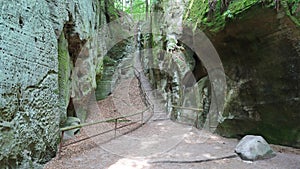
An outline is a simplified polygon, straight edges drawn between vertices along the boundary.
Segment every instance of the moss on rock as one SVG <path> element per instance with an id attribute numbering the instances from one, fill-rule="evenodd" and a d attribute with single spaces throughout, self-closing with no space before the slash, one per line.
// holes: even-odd
<path id="1" fill-rule="evenodd" d="M 216 32 L 223 28 L 224 27 L 227 20 L 233 18 L 240 13 L 248 9 L 252 6 L 256 4 L 262 2 L 259 0 L 237 0 L 231 1 L 227 7 L 222 6 L 221 1 L 216 1 L 216 4 L 213 5 L 214 7 L 207 2 L 209 1 L 198 0 L 194 0 L 193 5 L 192 5 L 190 10 L 186 11 L 188 12 L 187 22 L 196 23 L 196 26 L 200 27 L 203 29 L 208 30 L 212 32 Z"/>
<path id="2" fill-rule="evenodd" d="M 59 39 L 58 40 L 58 63 L 59 61 L 58 70 L 58 78 L 59 92 L 60 102 L 64 108 L 65 109 L 65 113 L 61 114 L 61 119 L 63 122 L 66 118 L 66 112 L 67 108 L 70 98 L 70 89 L 71 83 L 70 79 L 72 64 L 69 54 L 68 49 L 68 43 L 66 39 L 65 38 L 64 33 L 61 33 L 61 35 Z"/>
<path id="3" fill-rule="evenodd" d="M 99 20 L 97 13 L 101 11 L 97 7 L 98 1 L 84 1 L 74 0 L 66 2 L 62 0 L 29 2 L 25 0 L 17 1 L 1 0 L 0 39 L 1 47 L 0 60 L 0 152 L 0 168 L 41 168 L 43 164 L 55 156 L 60 135 L 59 132 L 59 123 L 66 115 L 66 107 L 69 101 L 70 75 L 71 67 L 68 52 L 68 46 L 65 39 L 66 34 L 62 34 L 65 23 L 71 20 L 74 26 L 70 32 L 64 32 L 70 35 L 78 35 L 80 39 L 88 39 L 96 34 Z M 89 74 L 93 74 L 95 70 L 93 66 L 97 56 L 96 51 L 93 56 L 89 58 L 91 61 Z M 87 83 L 92 83 L 90 79 Z M 96 39 L 92 42 L 96 43 Z"/>
<path id="4" fill-rule="evenodd" d="M 299 51 L 299 45 L 300 33 L 298 29 L 288 16 L 281 11 L 277 13 L 276 10 L 268 8 L 262 8 L 259 4 L 240 14 L 234 22 L 227 22 L 225 28 L 210 38 L 218 52 L 223 64 L 225 72 L 227 76 L 228 93 L 224 112 L 225 120 L 218 128 L 218 132 L 224 136 L 232 136 L 237 137 L 249 134 L 263 135 L 270 143 L 280 144 L 299 147 L 299 127 L 298 123 L 299 115 L 298 111 L 299 107 Z"/>
<path id="5" fill-rule="evenodd" d="M 240 17 L 239 13 L 240 14 L 247 10 L 253 6 L 259 4 L 263 7 L 267 7 L 274 8 L 276 3 L 272 0 L 233 0 L 229 2 L 231 3 L 226 4 L 222 4 L 222 1 L 216 1 L 215 4 L 209 4 L 208 0 L 202 1 L 204 0 L 190 0 L 190 8 L 186 11 L 186 15 L 185 19 L 186 23 L 196 23 L 196 26 L 204 30 L 212 32 L 217 32 L 224 28 L 227 21 Z M 279 8 L 285 11 L 288 16 L 298 25 L 300 25 L 300 9 L 299 0 L 281 0 Z"/>

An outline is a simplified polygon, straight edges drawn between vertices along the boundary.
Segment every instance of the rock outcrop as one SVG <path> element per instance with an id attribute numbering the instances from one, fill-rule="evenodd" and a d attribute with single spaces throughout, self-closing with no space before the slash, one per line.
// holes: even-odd
<path id="1" fill-rule="evenodd" d="M 66 117 L 67 108 L 70 101 L 70 97 L 74 97 L 73 102 L 77 96 L 83 97 L 89 95 L 91 88 L 95 88 L 96 67 L 98 62 L 96 45 L 98 43 L 95 37 L 99 23 L 100 10 L 98 1 L 88 0 L 89 1 L 72 0 L 67 2 L 62 0 L 46 1 L 28 1 L 24 0 L 18 1 L 2 0 L 0 3 L 1 8 L 0 13 L 0 131 L 0 166 L 31 168 L 38 168 L 41 164 L 45 162 L 55 155 L 59 138 L 59 125 Z M 76 64 L 85 64 L 85 67 L 76 67 Z M 76 114 L 83 120 L 85 115 Z"/>
<path id="2" fill-rule="evenodd" d="M 228 89 L 224 114 L 224 120 L 218 128 L 219 133 L 224 136 L 239 137 L 249 134 L 257 134 L 261 135 L 271 143 L 300 147 L 300 130 L 298 120 L 300 116 L 299 112 L 300 104 L 299 96 L 300 92 L 299 84 L 300 80 L 300 43 L 300 30 L 292 20 L 286 15 L 284 11 L 278 11 L 268 8 L 262 8 L 261 5 L 256 5 L 245 12 L 239 15 L 239 19 L 228 22 L 223 30 L 211 37 L 212 42 L 217 50 L 222 60 L 227 78 Z"/>
<path id="3" fill-rule="evenodd" d="M 185 11 L 183 23 L 204 30 L 218 52 L 223 64 L 226 76 L 227 89 L 223 115 L 217 119 L 221 123 L 217 127 L 217 132 L 223 136 L 239 138 L 248 134 L 258 134 L 263 136 L 271 143 L 300 147 L 300 129 L 298 124 L 300 99 L 299 98 L 300 90 L 299 86 L 300 78 L 299 66 L 300 60 L 300 32 L 299 28 L 300 14 L 300 5 L 295 1 L 280 1 L 280 6 L 272 1 L 245 0 L 235 1 L 214 1 L 190 0 Z M 209 106 L 212 94 L 210 89 L 209 78 L 204 82 L 204 78 L 198 82 L 198 89 L 192 92 L 199 96 L 191 102 L 182 98 L 184 91 L 180 83 L 188 69 L 194 70 L 193 52 L 183 45 L 187 51 L 183 56 L 178 54 L 177 50 L 173 51 L 173 59 L 169 54 L 155 49 L 153 53 L 153 64 L 156 69 L 149 73 L 154 85 L 162 92 L 167 102 L 166 106 L 170 113 L 172 110 L 173 119 L 200 127 L 203 126 L 207 113 L 202 112 L 173 109 L 170 105 L 176 105 L 201 109 L 205 108 L 216 113 L 218 111 L 212 110 Z M 168 30 L 159 34 L 157 30 L 152 28 L 156 35 L 151 39 L 151 43 L 168 52 L 169 46 L 173 46 L 168 35 Z M 176 10 L 182 9 L 176 7 L 176 2 L 171 8 L 165 0 L 165 4 L 159 2 L 154 9 L 168 11 L 163 18 L 177 16 Z M 193 71 L 196 77 L 204 72 Z M 193 50 L 201 47 L 200 43 L 194 46 Z M 165 22 L 169 29 L 172 29 L 172 25 Z M 156 21 L 159 20 L 164 26 L 164 20 L 152 19 Z M 189 117 L 185 119 L 180 115 L 188 115 Z M 208 97 L 203 93 L 209 93 Z M 174 42 L 178 46 L 177 41 Z"/>
<path id="4" fill-rule="evenodd" d="M 224 97 L 226 85 L 224 72 L 220 60 L 216 51 L 204 33 L 199 30 L 194 31 L 192 26 L 186 26 L 183 22 L 185 9 L 181 7 L 187 5 L 186 1 L 163 1 L 163 3 L 156 3 L 154 7 L 154 12 L 151 25 L 152 33 L 150 36 L 147 47 L 153 48 L 152 55 L 145 55 L 144 64 L 146 69 L 150 69 L 149 76 L 152 80 L 153 84 L 163 95 L 166 101 L 166 108 L 167 108 L 172 120 L 196 126 L 200 128 L 205 127 L 212 131 L 216 129 L 220 115 L 223 109 Z M 210 95 L 212 90 L 215 95 Z M 203 109 L 205 111 L 198 111 Z M 208 124 L 208 118 L 210 122 Z"/>

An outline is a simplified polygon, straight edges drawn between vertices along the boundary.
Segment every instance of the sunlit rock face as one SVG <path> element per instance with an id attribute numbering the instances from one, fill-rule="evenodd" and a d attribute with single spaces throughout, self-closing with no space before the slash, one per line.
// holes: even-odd
<path id="1" fill-rule="evenodd" d="M 76 94 L 86 95 L 90 92 L 86 88 L 86 86 L 93 86 L 94 82 L 96 59 L 97 53 L 88 47 L 95 46 L 96 41 L 86 41 L 96 34 L 96 30 L 99 20 L 97 13 L 99 9 L 96 1 L 83 1 L 75 0 L 66 2 L 62 0 L 46 1 L 31 1 L 23 0 L 17 1 L 1 0 L 0 19 L 0 131 L 0 166 L 3 167 L 39 168 L 41 164 L 48 160 L 55 155 L 59 136 L 58 130 L 59 124 L 66 116 L 66 111 L 70 97 Z M 75 75 L 71 77 L 71 72 L 84 72 L 84 70 L 77 70 L 73 68 L 80 52 L 80 49 L 84 47 L 85 43 L 89 43 L 85 53 L 82 55 L 87 55 L 80 61 L 88 66 L 87 74 L 80 76 Z M 80 86 L 76 84 L 73 79 L 84 81 Z M 73 90 L 71 93 L 71 86 L 73 86 Z"/>
<path id="2" fill-rule="evenodd" d="M 300 113 L 300 31 L 283 11 L 275 12 L 277 11 L 269 8 L 263 8 L 259 5 L 251 8 L 247 11 L 238 16 L 233 20 L 227 22 L 224 29 L 211 37 L 212 42 L 220 55 L 227 77 L 228 89 L 224 114 L 225 120 L 218 128 L 218 132 L 222 135 L 227 136 L 240 137 L 249 134 L 256 134 L 264 136 L 268 142 L 299 147 L 300 147 L 300 124 L 299 126 Z"/>

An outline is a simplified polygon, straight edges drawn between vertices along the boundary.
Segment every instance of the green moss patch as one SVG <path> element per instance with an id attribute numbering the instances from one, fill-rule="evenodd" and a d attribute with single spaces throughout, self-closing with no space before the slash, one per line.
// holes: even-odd
<path id="1" fill-rule="evenodd" d="M 230 2 L 227 6 L 221 4 L 221 1 L 217 1 L 211 8 L 207 0 L 203 1 L 204 0 L 190 0 L 189 3 L 190 3 L 185 15 L 185 23 L 190 24 L 188 23 L 196 24 L 196 27 L 200 28 L 203 30 L 207 30 L 211 32 L 217 32 L 223 29 L 227 21 L 240 17 L 239 15 L 253 6 L 259 4 L 263 7 L 275 8 L 275 2 L 272 0 L 263 0 L 265 1 L 257 0 L 234 0 Z M 283 0 L 285 1 L 280 1 L 280 5 L 279 9 L 284 10 L 287 15 L 300 27 L 300 6 L 299 0 Z"/>
<path id="2" fill-rule="evenodd" d="M 58 41 L 58 57 L 59 67 L 58 76 L 59 90 L 59 94 L 60 102 L 65 109 L 67 109 L 70 97 L 70 89 L 71 83 L 69 79 L 70 79 L 71 69 L 72 65 L 68 50 L 68 43 L 66 39 L 65 38 L 64 33 L 62 33 Z M 60 116 L 62 117 L 60 118 L 64 119 L 66 118 L 66 114 L 64 114 Z"/>

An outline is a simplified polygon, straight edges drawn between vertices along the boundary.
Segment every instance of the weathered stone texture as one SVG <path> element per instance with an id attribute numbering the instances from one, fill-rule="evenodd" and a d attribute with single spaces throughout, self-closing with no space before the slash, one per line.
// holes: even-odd
<path id="1" fill-rule="evenodd" d="M 68 97 L 71 87 L 65 84 L 65 88 L 59 89 L 59 81 L 62 77 L 59 78 L 60 71 L 69 71 L 69 73 L 63 73 L 65 78 L 70 75 L 70 69 L 58 69 L 59 65 L 58 54 L 58 39 L 63 31 L 66 21 L 73 21 L 73 31 L 67 33 L 78 35 L 81 41 L 88 39 L 88 56 L 85 60 L 90 68 L 85 76 L 89 76 L 89 81 L 82 77 L 76 79 L 83 79 L 87 85 L 95 87 L 95 79 L 96 65 L 98 61 L 96 48 L 92 49 L 98 42 L 91 37 L 96 36 L 99 18 L 96 14 L 99 11 L 97 2 L 92 0 L 86 1 L 75 0 L 71 1 L 56 0 L 52 1 L 34 0 L 30 1 L 26 0 L 15 1 L 7 0 L 0 1 L 0 101 L 0 166 L 14 166 L 18 165 L 27 168 L 36 167 L 55 154 L 59 136 L 58 129 L 61 118 L 66 116 L 66 110 L 68 102 Z M 73 90 L 81 90 L 83 89 L 73 84 Z M 68 43 L 59 43 L 67 46 L 60 49 L 68 47 Z M 65 52 L 68 58 L 68 51 Z M 70 83 L 75 83 L 72 79 Z"/>
<path id="2" fill-rule="evenodd" d="M 241 158 L 241 159 L 249 161 L 261 160 L 271 158 L 277 155 L 275 153 L 263 137 L 260 136 L 248 135 L 244 137 L 243 137 L 238 144 L 235 149 L 235 153 L 237 153 Z"/>
<path id="3" fill-rule="evenodd" d="M 283 5 L 278 11 L 253 1 L 235 1 L 231 3 L 229 7 L 235 3 L 239 3 L 233 15 L 228 18 L 223 15 L 215 16 L 215 20 L 206 19 L 208 3 L 207 2 L 195 1 L 193 5 L 193 10 L 189 13 L 196 17 L 194 18 L 188 15 L 186 19 L 194 19 L 202 23 L 197 24 L 203 28 L 210 25 L 203 26 L 203 19 L 206 18 L 205 24 L 211 21 L 211 26 L 217 26 L 214 30 L 206 31 L 218 53 L 223 64 L 226 76 L 227 91 L 224 106 L 224 111 L 223 116 L 218 117 L 219 124 L 213 125 L 221 135 L 231 137 L 241 137 L 248 134 L 257 134 L 262 135 L 271 143 L 300 147 L 299 108 L 299 98 L 300 92 L 299 88 L 300 76 L 299 66 L 300 60 L 300 35 L 298 23 L 290 19 L 292 18 L 284 5 L 286 1 L 282 3 Z M 152 79 L 155 86 L 162 91 L 169 104 L 191 106 L 197 105 L 188 104 L 184 104 L 188 101 L 181 100 L 183 91 L 178 84 L 185 71 L 182 68 L 180 73 L 177 68 L 169 71 L 173 73 L 168 76 L 158 71 L 150 72 L 150 79 Z M 176 22 L 172 14 L 177 15 L 182 12 L 175 11 L 181 9 L 176 7 L 176 1 L 172 1 L 173 5 L 168 5 L 168 1 L 162 1 L 166 3 L 157 4 L 156 9 L 167 11 L 163 17 L 170 22 L 166 22 L 160 18 L 152 20 L 162 20 L 163 25 L 167 27 L 161 34 L 157 33 L 154 37 L 153 44 L 159 46 L 165 50 L 170 49 L 174 51 L 177 38 L 180 33 L 175 25 L 170 24 L 175 22 L 180 23 L 180 18 Z M 157 68 L 170 68 L 163 62 L 173 60 L 161 51 L 154 51 L 153 65 Z M 219 112 L 210 108 L 215 102 L 200 103 L 197 99 L 197 104 L 203 104 L 202 107 L 209 107 L 210 112 Z M 202 93 L 207 92 L 210 96 L 214 96 L 213 90 L 206 88 Z M 210 64 L 209 60 L 201 59 L 207 70 Z M 204 44 L 196 43 L 193 50 L 197 51 Z M 202 16 L 200 17 L 196 11 L 203 7 L 202 3 L 206 3 L 207 6 L 199 11 Z M 208 76 L 212 86 L 219 83 Z M 295 11 L 294 17 L 299 17 L 299 9 Z M 206 85 L 199 85 L 201 91 Z M 185 46 L 191 46 L 188 41 Z M 184 114 L 180 109 L 178 114 Z M 203 118 L 209 119 L 203 113 Z M 222 85 L 220 85 L 216 89 L 221 89 Z M 188 61 L 187 56 L 183 62 Z M 207 51 L 204 46 L 202 51 Z M 194 75 L 203 73 L 200 71 Z M 188 121 L 185 118 L 181 121 Z M 182 33 L 186 36 L 186 32 Z M 151 77 L 151 73 L 155 75 Z M 163 66 L 158 67 L 159 64 Z M 173 65 L 179 65 L 175 63 Z"/>
<path id="4" fill-rule="evenodd" d="M 233 22 L 228 22 L 223 30 L 214 36 L 212 40 L 222 60 L 227 77 L 228 91 L 227 95 L 224 115 L 225 119 L 218 127 L 219 133 L 225 136 L 241 137 L 247 134 L 258 134 L 263 136 L 269 142 L 275 144 L 280 144 L 298 147 L 300 146 L 299 110 L 300 106 L 299 101 L 300 87 L 299 89 L 300 75 L 300 43 L 300 32 L 298 28 L 283 11 L 276 12 L 275 10 L 267 8 L 262 8 L 259 4 L 240 15 L 238 19 Z"/>

